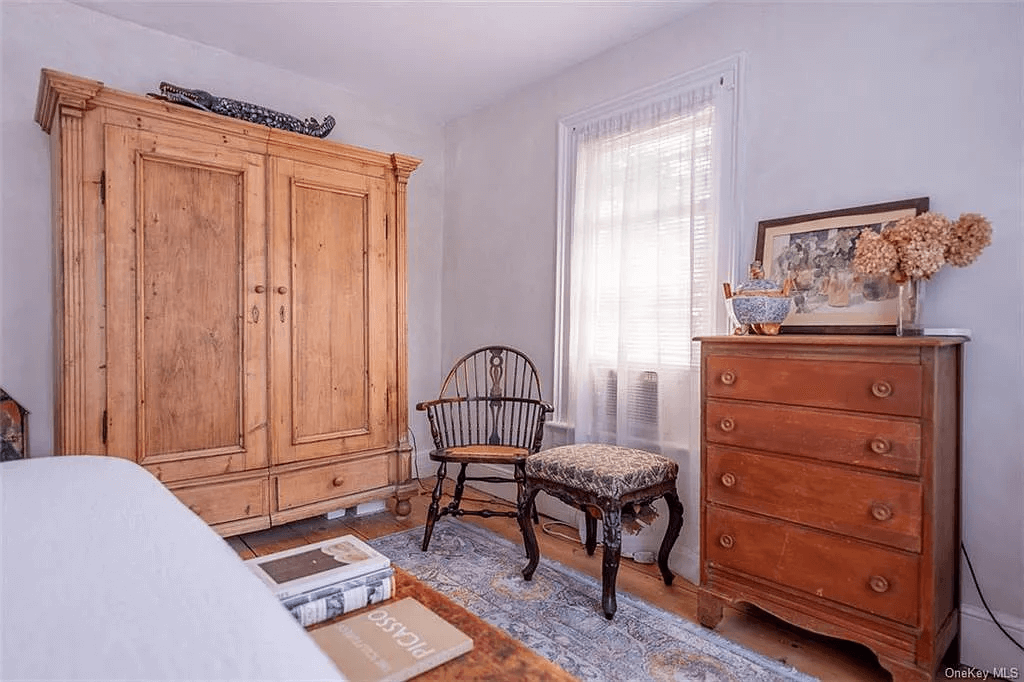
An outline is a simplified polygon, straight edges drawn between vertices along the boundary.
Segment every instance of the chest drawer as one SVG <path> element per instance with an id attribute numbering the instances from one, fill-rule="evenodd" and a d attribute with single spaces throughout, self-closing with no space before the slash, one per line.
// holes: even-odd
<path id="1" fill-rule="evenodd" d="M 705 489 L 709 501 L 864 539 L 915 552 L 921 550 L 921 487 L 919 482 L 805 462 L 800 462 L 713 446 L 708 446 Z"/>
<path id="2" fill-rule="evenodd" d="M 912 475 L 920 474 L 921 427 L 918 422 L 804 408 L 708 399 L 705 404 L 704 416 L 707 441 L 744 448 L 786 453 Z"/>
<path id="3" fill-rule="evenodd" d="M 708 505 L 706 518 L 705 559 L 712 567 L 719 565 L 792 587 L 807 593 L 910 625 L 916 625 L 918 616 L 918 556 L 883 548 L 856 540 L 798 527 L 787 523 Z"/>
<path id="4" fill-rule="evenodd" d="M 246 480 L 222 482 L 170 489 L 180 500 L 207 523 L 211 525 L 268 515 L 268 479 L 265 477 Z"/>
<path id="5" fill-rule="evenodd" d="M 300 470 L 276 475 L 277 512 L 313 503 L 341 497 L 388 485 L 389 479 L 389 460 L 385 457 L 378 457 L 349 462 L 344 462 L 307 468 Z"/>
<path id="6" fill-rule="evenodd" d="M 715 354 L 707 357 L 704 378 L 706 394 L 710 398 L 728 398 L 905 416 L 920 416 L 922 409 L 922 368 L 918 364 L 787 358 L 764 358 Z"/>

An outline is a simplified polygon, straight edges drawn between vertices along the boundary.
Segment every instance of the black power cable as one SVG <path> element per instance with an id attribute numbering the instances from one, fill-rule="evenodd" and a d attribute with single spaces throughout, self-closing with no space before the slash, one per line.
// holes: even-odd
<path id="1" fill-rule="evenodd" d="M 968 566 L 972 578 L 982 603 L 992 620 L 995 624 L 1010 641 L 1019 649 L 1024 651 L 1024 647 L 999 623 L 984 597 L 967 551 L 962 541 L 961 544 L 961 549 Z"/>

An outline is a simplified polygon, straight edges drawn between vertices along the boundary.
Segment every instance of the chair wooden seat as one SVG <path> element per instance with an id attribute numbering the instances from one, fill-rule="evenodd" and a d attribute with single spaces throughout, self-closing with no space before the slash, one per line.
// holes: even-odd
<path id="1" fill-rule="evenodd" d="M 539 549 L 534 530 L 526 514 L 534 507 L 536 495 L 542 490 L 585 512 L 586 534 L 585 547 L 589 556 L 596 550 L 596 517 L 601 516 L 603 526 L 602 605 L 606 617 L 611 620 L 616 610 L 615 585 L 621 552 L 621 534 L 622 516 L 661 497 L 665 498 L 669 511 L 669 522 L 658 553 L 658 565 L 666 585 L 671 585 L 674 577 L 668 566 L 668 557 L 682 527 L 684 511 L 676 490 L 678 463 L 658 454 L 619 446 L 599 444 L 577 444 L 544 450 L 530 456 L 525 465 L 525 483 L 519 518 L 529 561 L 522 573 L 525 579 L 530 580 L 539 562 Z"/>
<path id="2" fill-rule="evenodd" d="M 507 346 L 488 346 L 471 352 L 456 362 L 444 381 L 438 399 L 418 403 L 417 410 L 426 412 L 435 448 L 430 454 L 431 459 L 439 463 L 431 501 L 427 513 L 422 549 L 427 551 L 435 521 L 445 515 L 461 515 L 518 517 L 525 479 L 525 464 L 529 455 L 540 450 L 546 417 L 554 408 L 542 399 L 539 376 L 532 361 L 522 352 Z M 461 503 L 467 480 L 494 483 L 516 483 L 516 510 L 462 509 Z M 512 476 L 469 476 L 466 469 L 470 465 L 511 466 Z M 451 502 L 442 507 L 440 503 L 449 463 L 460 466 Z M 536 510 L 531 508 L 528 513 L 537 522 Z"/>

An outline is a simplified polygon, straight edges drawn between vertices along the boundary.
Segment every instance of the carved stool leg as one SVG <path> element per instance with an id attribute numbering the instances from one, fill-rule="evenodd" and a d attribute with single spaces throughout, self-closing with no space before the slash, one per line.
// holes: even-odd
<path id="1" fill-rule="evenodd" d="M 671 550 L 678 537 L 683 524 L 683 507 L 675 491 L 670 491 L 664 495 L 669 511 L 669 521 L 658 555 L 658 565 L 666 585 L 671 585 L 674 577 L 668 566 L 668 561 Z"/>
<path id="2" fill-rule="evenodd" d="M 421 550 L 425 552 L 428 548 L 434 525 L 439 514 L 439 502 L 443 490 L 443 486 L 446 475 L 447 462 L 441 461 L 437 470 L 437 479 L 432 494 L 431 502 L 428 508 L 424 534 Z"/>
<path id="3" fill-rule="evenodd" d="M 621 508 L 614 502 L 603 510 L 603 529 L 604 541 L 602 575 L 602 606 L 607 620 L 612 618 L 617 609 L 615 586 L 621 551 Z"/>
<path id="4" fill-rule="evenodd" d="M 585 515 L 585 528 L 586 532 L 585 545 L 586 552 L 588 556 L 592 556 L 596 549 L 596 538 L 597 520 L 587 507 L 580 507 Z"/>
<path id="5" fill-rule="evenodd" d="M 525 463 L 519 463 L 514 466 L 514 477 L 517 487 L 517 513 L 519 503 L 523 498 L 526 478 L 525 473 Z M 534 524 L 539 524 L 539 517 L 535 503 L 527 510 L 528 514 L 532 519 Z"/>
<path id="6" fill-rule="evenodd" d="M 540 492 L 540 488 L 532 488 L 527 482 L 522 500 L 517 505 L 517 518 L 523 537 L 528 559 L 527 565 L 522 570 L 522 574 L 525 580 L 531 580 L 539 562 L 539 548 L 534 530 L 529 517 L 529 510 L 534 507 L 536 495 Z"/>

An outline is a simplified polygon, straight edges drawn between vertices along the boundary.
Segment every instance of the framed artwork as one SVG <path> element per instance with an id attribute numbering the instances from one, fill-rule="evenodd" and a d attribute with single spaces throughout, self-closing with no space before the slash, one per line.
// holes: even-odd
<path id="1" fill-rule="evenodd" d="M 10 396 L 4 389 L 0 388 L 0 462 L 28 457 L 28 411 Z"/>
<path id="2" fill-rule="evenodd" d="M 782 333 L 848 334 L 895 334 L 900 292 L 889 276 L 864 276 L 853 271 L 852 262 L 858 235 L 865 227 L 879 232 L 888 222 L 927 212 L 930 199 L 922 197 L 913 199 L 762 221 L 758 225 L 755 259 L 762 263 L 766 278 L 780 284 L 792 277 L 795 291 L 793 309 L 781 329 Z"/>

